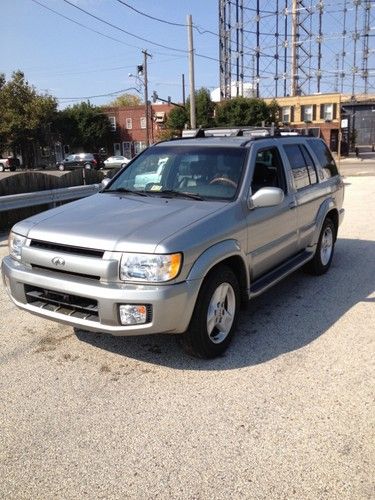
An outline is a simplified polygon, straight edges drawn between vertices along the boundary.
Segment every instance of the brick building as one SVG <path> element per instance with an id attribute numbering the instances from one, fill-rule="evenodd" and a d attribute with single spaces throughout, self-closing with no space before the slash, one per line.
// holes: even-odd
<path id="1" fill-rule="evenodd" d="M 104 109 L 111 122 L 114 137 L 112 149 L 108 154 L 123 155 L 129 159 L 146 147 L 146 117 L 144 105 L 130 107 L 108 107 Z M 173 106 L 168 104 L 150 104 L 149 131 L 149 140 L 151 144 L 159 140 L 161 134 L 165 127 L 167 115 Z"/>

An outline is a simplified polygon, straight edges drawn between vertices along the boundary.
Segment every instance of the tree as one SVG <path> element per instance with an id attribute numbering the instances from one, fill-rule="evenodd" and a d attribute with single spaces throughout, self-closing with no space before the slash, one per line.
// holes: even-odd
<path id="1" fill-rule="evenodd" d="M 50 95 L 38 93 L 35 88 L 26 81 L 24 75 L 21 71 L 17 71 L 12 74 L 11 79 L 7 82 L 4 75 L 0 75 L 0 149 L 20 150 L 23 158 L 24 164 L 28 165 L 32 163 L 33 159 L 34 143 L 37 141 L 47 141 L 47 136 L 50 130 L 50 123 L 52 122 L 57 106 L 55 98 Z"/>
<path id="2" fill-rule="evenodd" d="M 55 132 L 59 134 L 61 142 L 69 144 L 71 148 L 83 148 L 87 151 L 94 152 L 107 145 L 113 141 L 113 134 L 109 120 L 106 114 L 102 112 L 100 107 L 94 106 L 89 103 L 81 102 L 65 109 L 57 113 L 53 128 Z"/>
<path id="3" fill-rule="evenodd" d="M 196 114 L 196 121 L 197 127 L 205 127 L 203 128 L 212 127 L 215 125 L 214 113 L 215 107 L 215 103 L 211 101 L 211 96 L 209 90 L 203 87 L 196 91 L 195 92 Z M 188 97 L 186 107 L 188 116 L 190 119 L 190 99 Z"/>
<path id="4" fill-rule="evenodd" d="M 167 117 L 166 126 L 169 129 L 173 131 L 177 131 L 181 132 L 184 129 L 185 125 L 188 121 L 188 113 L 186 109 L 179 107 L 173 107 L 169 112 Z"/>
<path id="5" fill-rule="evenodd" d="M 111 102 L 109 104 L 110 107 L 131 107 L 138 106 L 142 104 L 141 98 L 139 96 L 128 93 L 125 93 L 119 96 Z"/>
<path id="6" fill-rule="evenodd" d="M 280 120 L 280 108 L 276 99 L 272 99 L 272 100 L 268 106 L 269 110 L 269 122 L 274 124 L 277 125 Z"/>
<path id="7" fill-rule="evenodd" d="M 216 120 L 219 126 L 260 126 L 263 121 L 269 122 L 270 116 L 270 110 L 266 103 L 262 99 L 252 98 L 237 97 L 218 105 L 216 111 Z"/>

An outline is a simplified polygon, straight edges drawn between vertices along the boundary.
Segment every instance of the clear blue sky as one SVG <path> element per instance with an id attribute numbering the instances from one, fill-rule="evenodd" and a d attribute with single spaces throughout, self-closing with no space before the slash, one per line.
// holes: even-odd
<path id="1" fill-rule="evenodd" d="M 41 91 L 45 90 L 57 97 L 77 97 L 104 94 L 134 86 L 134 80 L 127 75 L 131 72 L 135 73 L 137 64 L 141 64 L 143 59 L 141 49 L 146 49 L 154 56 L 149 61 L 149 92 L 156 90 L 161 97 L 171 96 L 173 100 L 182 101 L 181 74 L 185 73 L 187 94 L 188 90 L 188 54 L 156 46 L 145 41 L 139 40 L 92 18 L 61 0 L 37 0 L 50 8 L 90 28 L 117 39 L 123 43 L 106 38 L 73 23 L 29 0 L 1 0 L 1 24 L 0 69 L 9 78 L 14 70 L 21 69 L 31 84 Z M 159 44 L 183 50 L 187 50 L 187 34 L 186 27 L 167 25 L 144 17 L 123 6 L 116 0 L 69 0 L 80 7 L 118 27 Z M 200 27 L 218 33 L 218 13 L 217 0 L 191 0 L 187 1 L 169 0 L 125 0 L 128 4 L 153 16 L 185 25 L 187 14 L 192 14 L 194 23 Z M 196 57 L 196 87 L 205 86 L 213 88 L 218 86 L 219 74 L 218 62 Z M 210 34 L 201 35 L 194 29 L 195 52 L 218 59 L 218 37 Z M 102 104 L 110 101 L 113 97 L 91 99 L 91 103 Z"/>

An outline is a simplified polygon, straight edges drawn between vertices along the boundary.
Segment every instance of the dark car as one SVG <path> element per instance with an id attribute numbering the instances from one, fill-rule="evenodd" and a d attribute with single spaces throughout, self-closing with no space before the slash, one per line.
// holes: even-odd
<path id="1" fill-rule="evenodd" d="M 64 160 L 56 163 L 57 168 L 61 171 L 67 170 L 71 170 L 77 168 L 94 169 L 98 169 L 102 167 L 102 163 L 101 158 L 99 154 L 91 153 L 78 153 L 68 155 Z"/>

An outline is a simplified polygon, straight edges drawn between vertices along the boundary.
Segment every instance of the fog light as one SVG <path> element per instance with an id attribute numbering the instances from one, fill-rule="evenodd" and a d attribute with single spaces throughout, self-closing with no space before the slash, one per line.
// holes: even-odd
<path id="1" fill-rule="evenodd" d="M 146 323 L 147 317 L 147 309 L 145 305 L 137 305 L 130 304 L 126 305 L 119 305 L 120 316 L 120 320 L 122 325 L 129 325 L 142 324 Z"/>

